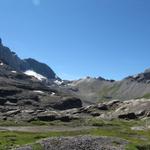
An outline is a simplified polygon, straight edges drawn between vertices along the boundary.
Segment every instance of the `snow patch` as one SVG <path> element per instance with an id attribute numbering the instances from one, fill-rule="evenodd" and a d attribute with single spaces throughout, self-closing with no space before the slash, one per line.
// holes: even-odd
<path id="1" fill-rule="evenodd" d="M 60 85 L 64 82 L 63 81 L 55 80 L 54 83 L 58 85 Z"/>
<path id="2" fill-rule="evenodd" d="M 0 65 L 1 66 L 3 66 L 5 64 L 1 62 Z"/>
<path id="3" fill-rule="evenodd" d="M 33 76 L 39 80 L 42 81 L 42 80 L 46 80 L 47 78 L 40 74 L 39 74 L 32 70 L 28 70 L 23 73 L 29 76 Z"/>
<path id="4" fill-rule="evenodd" d="M 10 71 L 13 73 L 18 73 L 15 71 Z"/>
<path id="5" fill-rule="evenodd" d="M 52 96 L 53 96 L 57 93 L 52 92 L 51 95 Z"/>
<path id="6" fill-rule="evenodd" d="M 33 92 L 41 94 L 44 94 L 44 92 L 39 90 L 34 90 Z"/>
<path id="7" fill-rule="evenodd" d="M 139 75 L 140 74 L 137 74 L 133 75 L 133 78 L 137 78 Z"/>

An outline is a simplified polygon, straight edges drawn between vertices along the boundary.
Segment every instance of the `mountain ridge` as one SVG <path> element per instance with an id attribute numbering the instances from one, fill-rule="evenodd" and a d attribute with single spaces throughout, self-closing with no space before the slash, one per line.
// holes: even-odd
<path id="1" fill-rule="evenodd" d="M 84 100 L 88 102 L 99 103 L 97 102 L 111 100 L 115 99 L 124 100 L 142 98 L 150 98 L 150 72 L 144 72 L 136 75 L 130 76 L 127 77 L 122 80 L 118 81 L 111 80 L 107 80 L 95 78 L 86 78 L 74 81 L 72 81 L 69 85 L 69 87 L 76 89 L 76 92 L 73 91 L 74 94 Z"/>
<path id="2" fill-rule="evenodd" d="M 24 72 L 28 70 L 32 70 L 44 76 L 49 79 L 57 79 L 56 74 L 47 64 L 43 63 L 40 62 L 32 58 L 22 59 L 19 58 L 15 52 L 11 51 L 8 47 L 4 46 L 3 47 L 2 40 L 1 38 L 0 40 L 0 60 L 4 63 L 10 66 L 15 69 L 15 70 Z"/>

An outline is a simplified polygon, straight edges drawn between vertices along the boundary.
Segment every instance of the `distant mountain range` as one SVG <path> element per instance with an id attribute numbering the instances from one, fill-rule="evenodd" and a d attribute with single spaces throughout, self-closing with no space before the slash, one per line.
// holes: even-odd
<path id="1" fill-rule="evenodd" d="M 145 71 L 145 72 L 137 74 L 138 75 L 127 77 L 120 81 L 106 80 L 102 78 L 92 78 L 88 77 L 84 79 L 82 79 L 75 81 L 73 81 L 67 85 L 76 90 L 73 90 L 73 93 L 87 103 L 97 103 L 103 101 L 107 101 L 115 99 L 124 100 L 134 99 L 141 98 L 150 98 L 150 73 L 149 71 Z"/>
<path id="2" fill-rule="evenodd" d="M 0 61 L 13 69 L 13 71 L 19 71 L 29 76 L 33 76 L 39 80 L 44 81 L 42 80 L 47 80 L 47 82 L 45 82 L 46 86 L 50 86 L 54 89 L 60 92 L 68 94 L 79 98 L 86 104 L 93 103 L 97 103 L 103 101 L 108 101 L 114 99 L 124 100 L 142 98 L 150 98 L 150 69 L 148 69 L 143 72 L 133 76 L 129 76 L 119 81 L 111 80 L 107 80 L 101 77 L 97 78 L 93 78 L 89 77 L 86 78 L 73 81 L 61 80 L 61 79 L 57 77 L 56 73 L 47 65 L 31 58 L 27 59 L 20 59 L 15 52 L 13 52 L 7 47 L 3 46 L 2 41 L 1 39 L 0 41 Z"/>

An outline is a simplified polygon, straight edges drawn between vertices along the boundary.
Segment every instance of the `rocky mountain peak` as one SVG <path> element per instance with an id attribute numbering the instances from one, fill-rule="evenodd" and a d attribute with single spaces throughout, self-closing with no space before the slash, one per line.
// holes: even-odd
<path id="1" fill-rule="evenodd" d="M 18 71 L 24 72 L 28 70 L 31 70 L 49 79 L 54 79 L 56 78 L 56 74 L 55 73 L 49 66 L 43 63 L 39 62 L 36 60 L 31 58 L 22 60 L 22 59 L 18 57 L 16 53 L 10 50 L 9 48 L 2 45 L 2 39 L 0 39 L 0 59 L 1 61 L 9 66 L 15 70 Z"/>
<path id="2" fill-rule="evenodd" d="M 30 70 L 30 69 L 35 71 L 37 73 L 41 74 L 42 72 L 42 75 L 50 79 L 55 79 L 56 75 L 53 71 L 48 65 L 37 61 L 37 60 L 30 58 L 26 59 L 23 60 L 28 64 L 28 70 Z"/>
<path id="3" fill-rule="evenodd" d="M 96 78 L 99 80 L 106 80 L 102 77 L 100 76 Z"/>

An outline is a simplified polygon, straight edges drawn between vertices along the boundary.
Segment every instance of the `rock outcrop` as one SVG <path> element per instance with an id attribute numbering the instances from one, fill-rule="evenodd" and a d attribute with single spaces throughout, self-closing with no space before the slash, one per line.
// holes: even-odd
<path id="1" fill-rule="evenodd" d="M 58 120 L 65 121 L 69 121 L 78 119 L 93 118 L 101 120 L 105 120 L 120 119 L 127 120 L 144 119 L 150 117 L 150 100 L 142 99 L 136 99 L 138 100 L 134 100 L 122 101 L 114 100 L 109 102 L 105 102 L 94 105 L 85 106 L 78 108 L 74 108 L 66 110 L 59 110 L 43 112 L 38 115 L 38 119 L 44 121 L 51 121 Z"/>
<path id="2" fill-rule="evenodd" d="M 100 104 L 94 105 L 86 106 L 79 109 L 76 113 L 74 112 L 73 114 L 83 114 L 80 116 L 84 116 L 84 114 L 95 117 L 98 119 L 110 120 L 113 119 L 123 119 L 128 120 L 139 119 L 148 118 L 150 113 L 150 99 L 139 99 L 135 100 L 136 99 L 132 100 L 122 101 L 115 100 L 108 102 L 98 103 Z"/>

